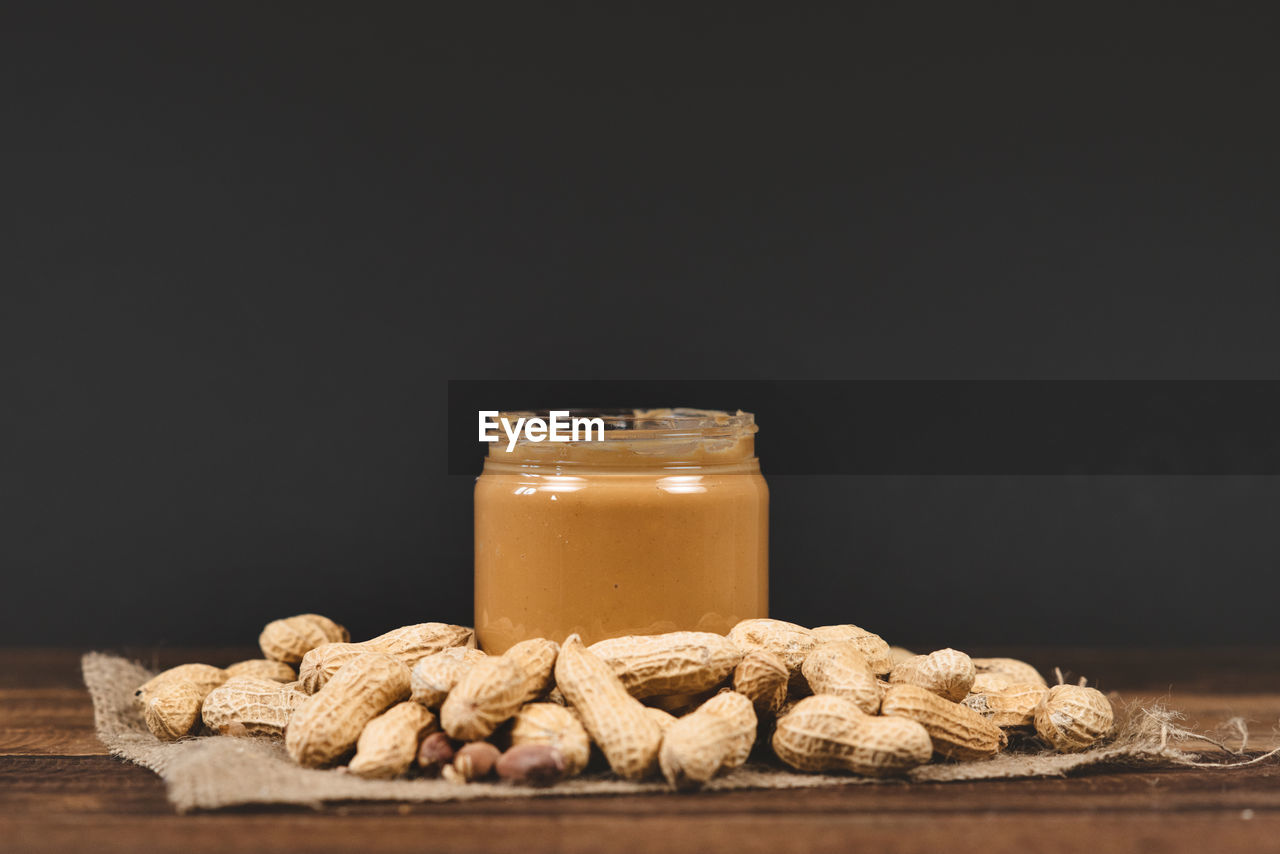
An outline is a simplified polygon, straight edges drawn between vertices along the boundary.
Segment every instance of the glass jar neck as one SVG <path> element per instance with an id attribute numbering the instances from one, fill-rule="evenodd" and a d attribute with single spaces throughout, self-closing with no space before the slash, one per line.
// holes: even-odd
<path id="1" fill-rule="evenodd" d="M 499 441 L 489 444 L 485 471 L 545 469 L 568 472 L 575 469 L 624 473 L 646 470 L 701 469 L 724 471 L 759 472 L 754 450 L 756 427 L 753 414 L 740 412 L 733 414 L 715 411 L 676 409 L 598 413 L 601 429 L 576 435 L 569 441 L 552 441 L 545 435 L 537 442 L 524 435 L 512 442 Z M 591 417 L 593 413 L 571 409 L 573 419 Z M 504 417 L 532 416 L 532 413 L 504 413 Z"/>

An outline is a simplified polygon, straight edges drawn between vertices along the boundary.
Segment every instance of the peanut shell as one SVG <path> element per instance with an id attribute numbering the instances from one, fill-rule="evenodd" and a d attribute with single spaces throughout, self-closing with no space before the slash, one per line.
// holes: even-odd
<path id="1" fill-rule="evenodd" d="M 1001 729 L 970 708 L 950 701 L 927 689 L 912 684 L 892 684 L 886 692 L 881 707 L 881 715 L 907 718 L 916 721 L 924 727 L 932 740 L 934 751 L 945 757 L 960 760 L 972 760 L 988 758 L 998 753 L 1007 743 L 1007 737 Z"/>
<path id="2" fill-rule="evenodd" d="M 867 776 L 881 776 L 899 774 L 929 761 L 933 752 L 933 744 L 926 729 L 917 722 L 904 718 L 868 716 L 849 700 L 835 695 L 815 695 L 796 702 L 777 722 L 771 742 L 775 754 L 786 764 L 801 771 L 817 772 L 839 770 Z"/>
<path id="3" fill-rule="evenodd" d="M 978 693 L 972 693 L 963 701 L 963 705 L 976 711 L 992 723 L 1002 728 L 1034 726 L 1035 711 L 1044 700 L 1049 690 L 1045 686 L 1035 683 L 1011 683 L 996 689 Z"/>
<path id="4" fill-rule="evenodd" d="M 890 684 L 907 684 L 924 688 L 952 702 L 959 702 L 969 694 L 976 675 L 974 666 L 969 656 L 956 650 L 947 648 L 906 660 L 894 667 L 889 679 Z"/>
<path id="5" fill-rule="evenodd" d="M 547 702 L 526 704 L 515 716 L 510 735 L 512 745 L 546 745 L 557 749 L 563 760 L 566 776 L 578 775 L 586 767 L 590 752 L 590 738 L 578 718 L 563 706 Z"/>
<path id="6" fill-rule="evenodd" d="M 437 717 L 425 707 L 413 701 L 404 701 L 397 704 L 367 723 L 357 742 L 356 752 L 348 767 L 349 772 L 362 777 L 378 779 L 389 779 L 405 775 L 417 754 L 420 743 L 425 736 L 438 729 Z"/>
<path id="7" fill-rule="evenodd" d="M 344 642 L 349 640 L 349 634 L 345 628 L 326 617 L 316 614 L 303 614 L 273 621 L 265 626 L 259 637 L 259 644 L 266 658 L 296 665 L 308 651 L 322 644 L 332 642 Z"/>
<path id="8" fill-rule="evenodd" d="M 1114 715 L 1110 701 L 1099 690 L 1076 685 L 1056 685 L 1048 690 L 1041 705 L 1035 710 L 1034 721 L 1037 734 L 1045 742 L 1059 752 L 1076 752 L 1086 749 L 1110 734 L 1114 724 Z"/>
<path id="9" fill-rule="evenodd" d="M 430 708 L 438 709 L 461 678 L 479 661 L 486 657 L 485 653 L 472 648 L 461 646 L 447 649 L 420 659 L 414 666 L 411 673 L 412 699 Z"/>
<path id="10" fill-rule="evenodd" d="M 526 697 L 530 677 L 527 671 L 515 660 L 504 655 L 487 657 L 475 663 L 450 692 L 439 710 L 442 728 L 452 738 L 464 741 L 477 741 L 487 738 L 500 725 L 518 712 Z"/>
<path id="11" fill-rule="evenodd" d="M 574 634 L 564 641 L 555 666 L 555 677 L 558 686 L 568 701 L 579 712 L 585 729 L 601 749 L 615 774 L 624 779 L 635 780 L 645 777 L 654 770 L 662 737 L 661 729 L 638 700 L 631 696 L 611 667 L 584 647 L 578 635 Z"/>
<path id="12" fill-rule="evenodd" d="M 250 659 L 229 665 L 226 669 L 228 678 L 243 677 L 251 677 L 267 679 L 282 683 L 289 683 L 297 680 L 297 674 L 291 666 L 283 662 L 269 659 Z"/>
<path id="13" fill-rule="evenodd" d="M 338 760 L 354 747 L 366 724 L 393 704 L 408 698 L 410 691 L 410 671 L 400 660 L 383 653 L 365 653 L 348 662 L 322 688 L 295 711 L 286 731 L 286 748 L 297 763 L 310 767 L 325 765 Z"/>
<path id="14" fill-rule="evenodd" d="M 809 653 L 802 666 L 802 674 L 814 694 L 825 694 L 841 696 L 852 701 L 865 713 L 875 715 L 879 710 L 883 692 L 864 655 L 853 642 L 822 642 Z"/>
<path id="15" fill-rule="evenodd" d="M 730 676 L 743 656 L 734 643 L 724 636 L 705 632 L 682 631 L 655 635 L 617 637 L 595 643 L 587 649 L 609 665 L 618 676 L 631 695 L 638 698 L 702 692 L 713 688 Z"/>
<path id="16" fill-rule="evenodd" d="M 261 735 L 278 736 L 282 734 L 296 709 L 310 697 L 289 684 L 251 676 L 236 676 L 210 692 L 202 704 L 201 714 L 206 727 L 219 734 L 228 735 Z"/>
<path id="17" fill-rule="evenodd" d="M 784 662 L 775 654 L 763 649 L 755 649 L 744 654 L 733 675 L 733 689 L 750 699 L 759 714 L 777 714 L 787 701 L 790 674 Z"/>
<path id="18" fill-rule="evenodd" d="M 890 645 L 881 636 L 851 624 L 815 627 L 812 632 L 819 643 L 840 642 L 850 642 L 866 657 L 868 666 L 875 675 L 889 674 L 894 666 Z"/>
<path id="19" fill-rule="evenodd" d="M 170 681 L 148 693 L 144 709 L 145 724 L 154 736 L 163 741 L 174 741 L 191 733 L 200 719 L 200 707 L 206 692 L 194 683 L 183 681 Z"/>

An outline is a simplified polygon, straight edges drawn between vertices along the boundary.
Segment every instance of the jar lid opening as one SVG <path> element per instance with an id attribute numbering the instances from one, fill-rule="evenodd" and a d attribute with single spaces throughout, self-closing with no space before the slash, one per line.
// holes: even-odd
<path id="1" fill-rule="evenodd" d="M 758 431 L 754 414 L 740 410 L 733 412 L 679 407 L 674 408 L 639 409 L 575 408 L 517 411 L 502 411 L 499 416 L 512 422 L 520 418 L 532 418 L 549 419 L 553 410 L 563 419 L 600 419 L 605 440 L 624 440 L 739 437 L 751 435 Z"/>

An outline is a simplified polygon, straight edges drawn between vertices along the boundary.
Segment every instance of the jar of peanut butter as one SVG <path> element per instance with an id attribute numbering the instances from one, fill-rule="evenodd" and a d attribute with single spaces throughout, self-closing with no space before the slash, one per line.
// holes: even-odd
<path id="1" fill-rule="evenodd" d="M 571 413 L 601 418 L 604 430 L 580 434 L 574 441 L 532 441 L 527 437 L 492 443 L 475 489 L 475 626 L 481 648 L 495 654 L 528 637 L 546 637 L 559 641 L 577 631 L 588 644 L 611 636 L 693 630 L 725 633 L 740 620 L 768 616 L 768 490 L 754 452 L 755 419 L 751 413 L 679 409 Z M 508 420 L 534 413 L 503 413 Z"/>

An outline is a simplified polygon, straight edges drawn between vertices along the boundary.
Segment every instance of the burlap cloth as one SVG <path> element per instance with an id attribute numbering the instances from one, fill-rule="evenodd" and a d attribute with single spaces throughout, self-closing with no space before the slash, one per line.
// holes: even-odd
<path id="1" fill-rule="evenodd" d="M 431 802 L 494 798 L 636 794 L 670 791 L 662 782 L 635 783 L 614 779 L 604 773 L 590 774 L 541 789 L 494 783 L 455 784 L 440 779 L 364 780 L 338 769 L 318 770 L 301 768 L 290 760 L 278 738 L 191 737 L 171 744 L 157 740 L 147 729 L 134 700 L 134 689 L 155 674 L 133 661 L 102 653 L 87 653 L 82 660 L 84 680 L 93 701 L 97 734 L 112 754 L 150 769 L 165 779 L 169 799 L 180 812 L 252 804 L 285 804 L 317 806 L 329 801 L 360 800 Z M 945 781 L 1057 776 L 1088 767 L 1153 767 L 1175 765 L 1234 767 L 1272 757 L 1273 753 L 1244 762 L 1214 763 L 1172 745 L 1177 740 L 1198 739 L 1226 749 L 1219 741 L 1179 728 L 1177 714 L 1161 708 L 1136 708 L 1119 703 L 1117 733 L 1100 746 L 1078 754 L 1049 754 L 1032 749 L 1015 750 L 985 761 L 935 763 L 916 769 L 907 778 L 912 781 Z M 777 789 L 874 784 L 887 781 L 844 775 L 798 774 L 775 765 L 754 762 L 712 780 L 704 790 Z"/>

